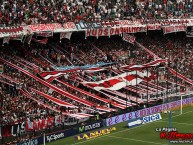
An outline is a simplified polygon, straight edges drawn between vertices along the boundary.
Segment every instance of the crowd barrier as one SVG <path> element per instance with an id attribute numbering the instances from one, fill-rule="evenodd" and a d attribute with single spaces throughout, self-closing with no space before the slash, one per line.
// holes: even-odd
<path id="1" fill-rule="evenodd" d="M 181 106 L 181 100 L 177 100 L 179 101 L 175 101 L 168 103 L 159 105 L 152 107 L 139 110 L 123 114 L 108 118 L 104 120 L 100 120 L 95 122 L 84 125 L 82 125 L 72 128 L 68 130 L 64 130 L 48 134 L 45 135 L 45 143 L 51 142 L 54 141 L 68 137 L 82 133 L 89 131 L 96 130 L 94 129 L 99 129 L 106 126 L 110 126 L 123 122 L 134 119 L 146 116 L 157 113 L 167 110 L 170 110 L 178 108 Z M 44 143 L 44 136 L 42 135 L 39 137 L 35 138 L 25 141 L 15 144 L 18 145 L 28 145 L 26 144 L 33 145 L 39 145 Z M 183 106 L 192 105 L 193 103 L 193 97 L 191 97 L 182 100 L 182 104 Z"/>
<path id="2" fill-rule="evenodd" d="M 135 111 L 128 113 L 123 114 L 112 117 L 106 119 L 106 126 L 110 126 L 113 125 L 126 121 L 140 117 L 146 116 L 157 113 L 162 112 L 166 110 L 171 110 L 177 108 L 181 106 L 181 100 L 177 100 L 179 101 L 175 101 L 168 103 L 159 105 L 148 108 L 143 109 Z M 193 102 L 193 97 L 191 98 L 187 98 L 182 100 L 182 104 L 185 105 L 191 105 Z"/>
<path id="3" fill-rule="evenodd" d="M 45 143 L 46 143 L 58 140 L 64 138 L 71 136 L 76 135 L 80 133 L 83 133 L 88 131 L 92 131 L 92 130 L 101 128 L 105 126 L 105 123 L 104 125 L 103 120 L 101 120 L 91 123 L 83 125 L 78 126 L 67 130 L 64 130 L 52 133 L 46 134 L 45 135 Z M 15 144 L 17 145 L 36 145 L 43 144 L 44 142 L 44 138 L 43 134 L 39 137 L 35 138 L 25 141 Z"/>

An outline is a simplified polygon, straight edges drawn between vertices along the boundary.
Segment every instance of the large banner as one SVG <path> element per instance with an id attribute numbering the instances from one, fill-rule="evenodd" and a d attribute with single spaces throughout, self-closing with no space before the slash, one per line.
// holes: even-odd
<path id="1" fill-rule="evenodd" d="M 186 26 L 182 25 L 177 25 L 179 26 L 166 26 L 162 27 L 163 29 L 163 33 L 165 34 L 177 32 L 186 32 L 186 28 L 187 30 Z"/>
<path id="2" fill-rule="evenodd" d="M 164 29 L 164 34 L 175 32 L 184 31 L 185 28 L 185 31 L 187 26 L 193 26 L 193 19 L 161 19 L 163 20 L 153 19 L 146 20 L 140 19 L 136 19 L 138 20 L 120 20 L 112 21 L 90 22 L 84 22 L 82 21 L 78 23 L 71 22 L 67 22 L 63 24 L 58 23 L 42 24 L 37 24 L 20 27 L 8 27 L 0 28 L 0 38 L 8 37 L 12 37 L 10 35 L 26 35 L 32 34 L 36 32 L 39 33 L 47 31 L 50 31 L 54 33 L 68 32 L 79 31 L 85 31 L 86 35 L 86 37 L 91 36 L 99 37 L 100 36 L 105 36 L 118 35 L 122 33 L 129 33 L 146 32 L 148 28 L 148 30 L 159 30 Z M 48 36 L 52 36 L 50 32 Z"/>
<path id="3" fill-rule="evenodd" d="M 31 32 L 48 31 L 56 31 L 57 29 L 62 30 L 62 25 L 58 23 L 53 23 L 51 24 L 44 24 L 30 25 L 28 26 Z"/>
<path id="4" fill-rule="evenodd" d="M 87 29 L 85 32 L 85 37 L 92 36 L 98 37 L 100 36 L 104 36 L 119 35 L 123 33 L 134 33 L 143 32 L 147 32 L 147 27 L 142 25 L 141 26 L 133 25 L 135 26 L 125 27 L 109 27 L 94 29 Z"/>
<path id="5" fill-rule="evenodd" d="M 77 30 L 76 26 L 74 22 L 66 22 L 68 23 L 64 23 L 63 26 L 64 31 L 67 32 L 77 31 Z"/>
<path id="6" fill-rule="evenodd" d="M 22 135 L 20 134 L 25 134 L 26 131 L 25 126 L 25 122 L 22 122 L 22 123 L 10 125 L 2 126 L 0 126 L 0 139 L 3 138 L 13 136 L 18 136 L 19 134 Z"/>
<path id="7" fill-rule="evenodd" d="M 171 102 L 169 103 L 156 106 L 140 110 L 124 114 L 119 115 L 112 117 L 106 119 L 106 126 L 109 126 L 123 122 L 133 119 L 140 117 L 146 116 L 157 113 L 161 112 L 161 111 L 173 109 L 179 107 L 180 107 L 181 103 L 181 100 L 179 100 L 177 101 Z M 193 102 L 193 98 L 186 98 L 188 99 L 183 99 L 183 105 L 189 105 L 187 104 L 191 105 Z"/>
<path id="8" fill-rule="evenodd" d="M 138 71 L 133 71 L 131 72 L 126 72 L 113 77 L 111 77 L 107 79 L 95 82 L 81 82 L 83 85 L 88 86 L 96 90 L 119 90 L 127 86 L 134 86 L 147 79 L 151 80 L 152 79 L 154 78 L 152 74 L 149 72 L 148 74 L 147 71 L 142 72 Z"/>

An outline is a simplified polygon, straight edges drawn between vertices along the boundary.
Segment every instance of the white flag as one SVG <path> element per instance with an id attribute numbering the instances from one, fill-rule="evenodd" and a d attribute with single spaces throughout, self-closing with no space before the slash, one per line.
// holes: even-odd
<path id="1" fill-rule="evenodd" d="M 65 32 L 61 32 L 60 35 L 60 40 L 64 38 L 69 39 L 70 41 L 72 33 L 73 32 L 67 32 L 69 33 Z"/>
<path id="2" fill-rule="evenodd" d="M 3 39 L 3 46 L 6 42 L 6 44 L 9 44 L 10 37 L 6 37 L 4 38 Z"/>

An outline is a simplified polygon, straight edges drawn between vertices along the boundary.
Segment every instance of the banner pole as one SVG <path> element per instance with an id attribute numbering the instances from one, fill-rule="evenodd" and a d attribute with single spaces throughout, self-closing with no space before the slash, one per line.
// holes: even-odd
<path id="1" fill-rule="evenodd" d="M 45 145 L 45 132 L 44 130 L 44 135 L 43 139 L 44 141 L 43 140 L 44 144 Z"/>
<path id="2" fill-rule="evenodd" d="M 170 110 L 169 115 L 169 128 L 172 128 L 172 112 Z M 170 140 L 169 141 L 168 145 L 171 145 Z"/>
<path id="3" fill-rule="evenodd" d="M 183 102 L 182 99 L 182 94 L 181 96 L 181 115 L 182 113 Z"/>

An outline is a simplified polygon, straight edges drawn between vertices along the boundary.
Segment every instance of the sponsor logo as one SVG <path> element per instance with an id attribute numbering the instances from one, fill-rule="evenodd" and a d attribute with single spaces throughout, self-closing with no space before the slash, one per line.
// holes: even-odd
<path id="1" fill-rule="evenodd" d="M 127 118 L 126 114 L 123 114 L 122 118 L 122 122 L 123 122 L 127 120 Z"/>
<path id="2" fill-rule="evenodd" d="M 128 123 L 129 128 L 130 127 L 132 126 L 141 125 L 142 124 L 142 120 L 138 119 L 138 120 L 131 122 Z"/>
<path id="3" fill-rule="evenodd" d="M 132 112 L 128 114 L 128 118 L 131 119 L 132 119 Z"/>
<path id="4" fill-rule="evenodd" d="M 112 133 L 111 132 L 116 130 L 116 128 L 115 127 L 111 127 L 113 128 L 104 129 L 93 132 L 88 133 L 79 135 L 77 136 L 75 136 L 75 140 L 87 140 L 98 137 L 104 135 Z"/>
<path id="5" fill-rule="evenodd" d="M 58 134 L 54 134 L 46 136 L 47 142 L 49 142 L 57 140 L 65 137 L 64 134 L 65 133 L 60 133 Z"/>
<path id="6" fill-rule="evenodd" d="M 153 122 L 157 120 L 160 120 L 161 118 L 161 117 L 160 113 L 156 114 L 155 114 L 144 117 L 137 118 L 129 121 L 128 124 L 129 128 L 135 127 L 140 125 L 148 123 Z"/>
<path id="7" fill-rule="evenodd" d="M 103 123 L 99 122 L 96 122 L 98 123 L 94 123 L 90 125 L 87 125 L 79 127 L 79 132 L 83 132 L 95 129 L 95 128 L 99 128 L 103 126 L 101 124 Z"/>
<path id="8" fill-rule="evenodd" d="M 131 128 L 138 126 L 140 126 L 143 122 L 143 118 L 141 117 L 139 118 L 138 118 L 131 120 L 128 121 L 128 127 Z"/>
<path id="9" fill-rule="evenodd" d="M 161 115 L 159 114 L 161 113 L 157 113 L 157 114 L 150 115 L 145 117 L 143 117 L 143 124 L 144 124 L 156 121 L 162 119 Z"/>
<path id="10" fill-rule="evenodd" d="M 112 118 L 109 118 L 107 123 L 107 127 L 108 126 L 114 125 L 113 124 Z"/>
<path id="11" fill-rule="evenodd" d="M 119 123 L 119 116 L 116 116 L 115 118 L 115 122 L 116 124 Z"/>
<path id="12" fill-rule="evenodd" d="M 135 111 L 135 114 L 136 118 L 139 117 L 139 111 Z"/>

